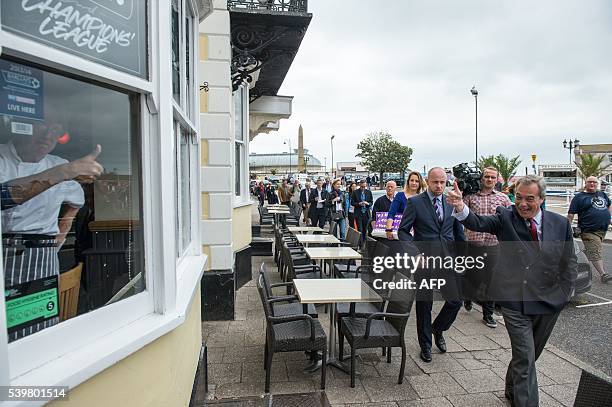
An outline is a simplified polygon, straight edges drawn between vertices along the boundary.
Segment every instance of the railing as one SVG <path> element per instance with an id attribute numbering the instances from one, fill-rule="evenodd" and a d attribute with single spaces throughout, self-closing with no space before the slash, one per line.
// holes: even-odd
<path id="1" fill-rule="evenodd" d="M 241 9 L 250 10 L 264 10 L 282 12 L 290 12 L 307 13 L 307 0 L 228 0 L 227 2 L 229 10 L 237 10 Z"/>

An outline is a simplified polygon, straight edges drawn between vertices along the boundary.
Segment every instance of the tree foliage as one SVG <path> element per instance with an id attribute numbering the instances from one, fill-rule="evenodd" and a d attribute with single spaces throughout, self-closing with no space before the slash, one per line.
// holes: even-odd
<path id="1" fill-rule="evenodd" d="M 496 167 L 495 156 L 491 155 L 487 156 L 482 156 L 478 159 L 478 163 L 477 164 L 481 171 L 485 168 L 491 166 L 492 166 Z"/>
<path id="2" fill-rule="evenodd" d="M 495 158 L 495 163 L 493 166 L 497 168 L 499 172 L 504 181 L 503 186 L 504 188 L 508 186 L 509 179 L 515 175 L 518 168 L 521 163 L 520 156 L 518 155 L 511 158 L 506 156 L 502 154 L 498 154 Z"/>
<path id="3" fill-rule="evenodd" d="M 389 133 L 382 131 L 369 133 L 358 143 L 357 148 L 359 151 L 356 156 L 362 158 L 362 165 L 372 172 L 378 173 L 382 182 L 384 172 L 402 172 L 406 170 L 411 160 L 413 149 L 407 146 L 402 145 L 394 139 Z"/>
<path id="4" fill-rule="evenodd" d="M 583 179 L 591 176 L 600 177 L 604 174 L 605 170 L 612 164 L 603 164 L 605 157 L 604 155 L 596 155 L 588 153 L 578 155 L 580 156 L 580 161 L 575 161 L 578 171 Z"/>

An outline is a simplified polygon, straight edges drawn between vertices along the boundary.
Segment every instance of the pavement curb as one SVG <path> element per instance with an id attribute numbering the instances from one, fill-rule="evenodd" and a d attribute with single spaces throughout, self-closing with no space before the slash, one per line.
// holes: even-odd
<path id="1" fill-rule="evenodd" d="M 573 356 L 551 344 L 547 343 L 545 350 L 548 350 L 555 355 L 573 365 L 592 374 L 610 382 L 612 382 L 612 377 L 583 361 Z M 473 308 L 478 311 L 482 313 L 482 308 L 473 301 Z M 496 319 L 498 323 L 506 327 L 504 322 L 503 317 L 500 319 Z"/>

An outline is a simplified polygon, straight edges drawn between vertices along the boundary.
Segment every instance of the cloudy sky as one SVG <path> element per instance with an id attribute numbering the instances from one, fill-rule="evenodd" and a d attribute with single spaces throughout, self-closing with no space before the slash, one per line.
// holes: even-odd
<path id="1" fill-rule="evenodd" d="M 478 90 L 478 154 L 520 155 L 524 165 L 531 165 L 531 153 L 538 154 L 538 164 L 569 162 L 569 152 L 562 147 L 563 139 L 578 138 L 583 144 L 612 143 L 612 3 L 608 0 L 514 0 L 510 1 L 492 0 L 308 0 L 313 19 L 279 94 L 294 96 L 292 118 L 281 121 L 280 132 L 258 135 L 251 144 L 251 153 L 288 151 L 281 141 L 289 137 L 296 148 L 298 126 L 302 124 L 305 131 L 305 145 L 322 161 L 331 160 L 330 135 L 334 134 L 334 161 L 355 161 L 356 145 L 369 131 L 386 130 L 402 143 L 414 149 L 412 168 L 437 165 L 448 166 L 474 159 L 474 100 L 469 91 L 474 83 Z"/>

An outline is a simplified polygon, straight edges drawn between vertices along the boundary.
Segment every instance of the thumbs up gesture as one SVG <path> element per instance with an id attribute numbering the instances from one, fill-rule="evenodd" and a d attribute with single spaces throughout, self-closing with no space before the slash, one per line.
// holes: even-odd
<path id="1" fill-rule="evenodd" d="M 89 154 L 81 158 L 68 163 L 68 179 L 74 179 L 79 182 L 86 183 L 91 183 L 103 173 L 103 167 L 95 160 L 101 152 L 101 145 L 96 145 L 95 149 Z"/>
<path id="2" fill-rule="evenodd" d="M 447 199 L 450 204 L 454 207 L 456 212 L 460 212 L 463 211 L 463 207 L 464 207 L 462 192 L 460 191 L 458 186 L 457 181 L 455 181 L 453 186 L 453 190 L 449 191 L 448 194 Z"/>

